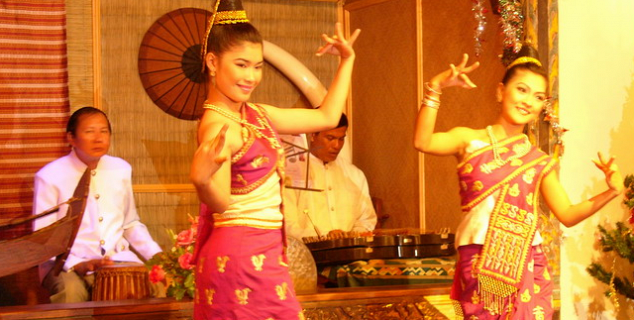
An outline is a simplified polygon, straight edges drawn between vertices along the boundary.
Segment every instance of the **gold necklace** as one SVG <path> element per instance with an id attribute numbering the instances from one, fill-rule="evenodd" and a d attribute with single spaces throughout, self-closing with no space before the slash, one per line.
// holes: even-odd
<path id="1" fill-rule="evenodd" d="M 531 146 L 527 136 L 524 134 L 524 141 L 520 144 L 515 144 L 513 147 L 513 152 L 515 152 L 515 155 L 509 157 L 505 160 L 502 159 L 499 153 L 498 142 L 492 130 L 492 126 L 487 126 L 486 129 L 488 135 L 492 146 L 494 157 L 496 164 L 500 167 L 504 165 L 508 162 L 513 160 L 517 158 L 521 158 L 529 152 Z"/>
<path id="2" fill-rule="evenodd" d="M 242 118 L 237 116 L 218 106 L 205 102 L 202 108 L 212 110 L 224 116 L 229 119 L 239 123 L 243 126 L 243 129 L 250 128 L 252 129 L 252 131 L 257 137 L 266 139 L 274 149 L 279 150 L 282 148 L 279 142 L 276 137 L 276 133 L 265 118 L 262 116 L 257 117 L 257 120 L 260 126 L 253 124 Z M 248 133 L 243 130 L 242 135 L 244 140 L 248 137 Z M 269 131 L 270 137 L 263 132 L 265 129 Z"/>

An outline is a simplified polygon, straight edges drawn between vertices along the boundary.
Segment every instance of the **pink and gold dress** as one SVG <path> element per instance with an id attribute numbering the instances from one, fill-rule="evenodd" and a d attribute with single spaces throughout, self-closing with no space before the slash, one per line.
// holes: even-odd
<path id="1" fill-rule="evenodd" d="M 451 296 L 457 303 L 456 312 L 459 318 L 470 319 L 550 319 L 553 314 L 552 301 L 552 281 L 546 258 L 541 248 L 541 239 L 538 232 L 538 196 L 542 179 L 556 166 L 556 160 L 530 144 L 527 137 L 523 134 L 501 140 L 499 145 L 482 143 L 458 166 L 462 211 L 467 214 L 458 229 L 457 239 L 459 256 Z"/>
<path id="2" fill-rule="evenodd" d="M 242 109 L 242 120 L 244 146 L 231 157 L 231 200 L 228 209 L 222 213 L 209 212 L 205 205 L 201 205 L 201 216 L 195 252 L 196 266 L 196 292 L 194 304 L 194 319 L 217 319 L 291 320 L 304 319 L 292 285 L 284 249 L 283 215 L 281 211 L 284 168 L 284 153 L 277 135 L 261 107 L 253 104 L 245 104 Z M 212 105 L 205 105 L 206 109 L 227 116 Z"/>

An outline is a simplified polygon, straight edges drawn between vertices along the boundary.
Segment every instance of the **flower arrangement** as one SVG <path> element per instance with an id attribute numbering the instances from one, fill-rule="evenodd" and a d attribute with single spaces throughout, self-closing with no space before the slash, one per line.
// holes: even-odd
<path id="1" fill-rule="evenodd" d="M 165 295 L 180 300 L 186 295 L 193 299 L 195 290 L 194 275 L 194 267 L 191 263 L 198 225 L 198 217 L 193 217 L 189 215 L 190 228 L 175 234 L 173 230 L 169 229 L 167 231 L 169 235 L 174 241 L 174 245 L 170 250 L 155 256 L 146 262 L 149 272 L 149 279 L 152 284 L 160 287 L 161 283 L 165 289 Z"/>

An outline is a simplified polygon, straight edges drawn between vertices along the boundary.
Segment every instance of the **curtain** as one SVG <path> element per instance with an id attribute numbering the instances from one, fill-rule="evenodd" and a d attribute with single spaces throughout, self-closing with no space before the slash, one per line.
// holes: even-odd
<path id="1" fill-rule="evenodd" d="M 0 222 L 5 223 L 11 219 L 30 215 L 32 208 L 33 175 L 45 164 L 69 152 L 69 148 L 65 140 L 65 128 L 69 113 L 66 31 L 66 13 L 64 0 L 18 0 L 6 1 L 0 0 Z M 0 238 L 4 239 L 30 233 L 30 224 L 12 228 L 11 230 L 0 230 Z"/>

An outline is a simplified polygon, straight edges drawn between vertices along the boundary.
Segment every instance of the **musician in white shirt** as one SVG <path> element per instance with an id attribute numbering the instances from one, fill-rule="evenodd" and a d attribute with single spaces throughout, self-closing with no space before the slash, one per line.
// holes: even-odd
<path id="1" fill-rule="evenodd" d="M 131 249 L 132 247 L 147 260 L 161 251 L 160 247 L 151 237 L 146 227 L 140 220 L 136 210 L 131 185 L 131 166 L 123 159 L 106 155 L 109 148 L 111 131 L 110 124 L 106 116 L 100 109 L 85 107 L 78 110 L 70 117 L 67 127 L 67 139 L 73 148 L 69 154 L 51 162 L 38 171 L 35 177 L 33 212 L 37 214 L 71 198 L 80 179 L 87 168 L 91 170 L 90 187 L 83 218 L 73 245 L 63 266 L 63 270 L 57 277 L 50 271 L 52 260 L 40 266 L 40 276 L 43 281 L 43 286 L 48 289 L 53 303 L 90 301 L 89 290 L 94 279 L 93 272 L 105 265 L 111 265 L 115 261 L 142 262 Z M 34 231 L 49 225 L 65 216 L 69 205 L 63 205 L 57 213 L 35 220 Z"/>
<path id="2" fill-rule="evenodd" d="M 335 129 L 311 134 L 308 188 L 322 190 L 315 191 L 291 188 L 286 188 L 284 194 L 284 202 L 285 227 L 287 235 L 298 238 L 322 235 L 324 236 L 330 233 L 355 231 L 362 232 L 374 230 L 377 221 L 377 217 L 370 198 L 368 184 L 365 176 L 362 171 L 347 160 L 338 156 L 343 147 L 348 125 L 347 116 L 343 113 L 339 123 Z"/>

